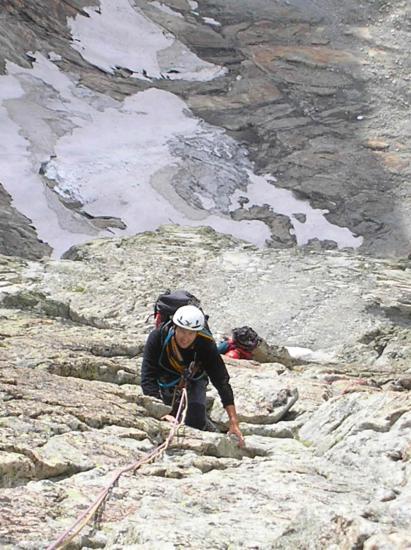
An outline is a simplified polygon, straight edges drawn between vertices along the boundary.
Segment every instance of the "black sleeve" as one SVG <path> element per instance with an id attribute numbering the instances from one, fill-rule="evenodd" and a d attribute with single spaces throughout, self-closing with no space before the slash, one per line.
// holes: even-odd
<path id="1" fill-rule="evenodd" d="M 212 383 L 217 390 L 219 394 L 223 407 L 234 404 L 234 395 L 229 380 L 230 378 L 227 369 L 223 360 L 217 349 L 215 342 L 207 341 L 206 340 L 199 350 L 199 358 L 205 371 L 209 377 Z"/>
<path id="2" fill-rule="evenodd" d="M 141 385 L 144 395 L 147 395 L 160 398 L 159 387 L 157 381 L 159 370 L 159 361 L 161 350 L 161 335 L 160 330 L 155 329 L 149 335 L 144 348 L 141 375 Z"/>

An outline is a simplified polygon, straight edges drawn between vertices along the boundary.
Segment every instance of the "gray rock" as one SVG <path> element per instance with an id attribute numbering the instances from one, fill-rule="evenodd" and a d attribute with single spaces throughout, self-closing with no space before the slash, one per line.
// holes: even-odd
<path id="1" fill-rule="evenodd" d="M 50 256 L 52 249 L 48 244 L 40 241 L 30 220 L 17 211 L 12 205 L 10 196 L 0 182 L 0 207 L 1 211 L 0 222 L 0 253 L 9 256 L 16 256 L 32 260 Z"/>
<path id="2" fill-rule="evenodd" d="M 406 389 L 411 345 L 402 336 L 404 317 L 386 316 L 384 308 L 368 307 L 370 293 L 392 305 L 403 297 L 404 279 L 395 277 L 395 262 L 367 259 L 336 251 L 259 250 L 207 229 L 166 228 L 131 238 L 97 241 L 71 250 L 69 260 L 33 262 L 2 256 L 0 355 L 0 464 L 1 480 L 0 535 L 4 548 L 38 548 L 38 540 L 50 545 L 110 482 L 119 467 L 132 468 L 167 437 L 170 425 L 160 419 L 170 411 L 161 401 L 143 395 L 139 386 L 143 342 L 150 327 L 145 321 L 158 292 L 177 281 L 201 297 L 215 331 L 224 333 L 226 327 L 249 322 L 266 338 L 266 359 L 277 357 L 280 363 L 226 360 L 246 445 L 242 450 L 225 432 L 228 420 L 214 388 L 209 393 L 210 416 L 221 432 L 202 432 L 183 426 L 164 454 L 132 475 L 125 472 L 110 493 L 97 529 L 88 524 L 72 543 L 81 547 L 123 548 L 127 546 L 221 548 L 226 546 L 272 548 L 300 547 L 308 539 L 331 548 L 390 544 L 405 548 L 411 519 L 409 511 L 410 399 Z M 329 356 L 334 349 L 334 362 L 298 363 L 281 345 L 292 333 L 295 344 L 326 343 Z M 402 359 L 386 354 L 384 366 L 378 365 L 378 350 L 402 342 Z M 342 338 L 356 356 L 357 363 L 345 362 Z M 404 391 L 386 390 L 389 381 L 397 381 Z M 241 530 L 234 528 L 241 516 Z"/>

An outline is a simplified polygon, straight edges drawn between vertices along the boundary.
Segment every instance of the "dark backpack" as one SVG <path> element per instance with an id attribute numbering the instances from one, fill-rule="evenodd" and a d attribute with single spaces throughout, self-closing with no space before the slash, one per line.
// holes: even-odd
<path id="1" fill-rule="evenodd" d="M 187 305 L 193 305 L 201 309 L 199 299 L 189 292 L 183 289 L 172 292 L 169 290 L 158 296 L 154 306 L 155 327 L 158 328 L 163 324 L 171 320 L 176 310 L 181 307 Z"/>
<path id="2" fill-rule="evenodd" d="M 247 326 L 235 328 L 232 331 L 232 339 L 234 344 L 243 349 L 248 351 L 252 351 L 261 343 L 262 339 L 258 335 L 251 327 Z"/>

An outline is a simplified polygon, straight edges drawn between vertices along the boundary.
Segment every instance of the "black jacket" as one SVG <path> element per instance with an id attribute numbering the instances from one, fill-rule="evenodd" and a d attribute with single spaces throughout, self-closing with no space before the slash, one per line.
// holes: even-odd
<path id="1" fill-rule="evenodd" d="M 199 335 L 189 349 L 179 349 L 187 367 L 196 357 L 196 364 L 200 365 L 215 387 L 218 392 L 224 407 L 234 404 L 233 392 L 229 380 L 229 374 L 213 340 L 206 339 Z M 142 366 L 141 385 L 144 394 L 159 398 L 160 397 L 158 380 L 167 382 L 179 377 L 178 373 L 172 369 L 168 361 L 167 354 L 162 352 L 164 337 L 162 337 L 161 329 L 155 329 L 149 335 L 145 345 Z M 160 365 L 160 355 L 162 355 L 161 360 L 162 365 Z"/>

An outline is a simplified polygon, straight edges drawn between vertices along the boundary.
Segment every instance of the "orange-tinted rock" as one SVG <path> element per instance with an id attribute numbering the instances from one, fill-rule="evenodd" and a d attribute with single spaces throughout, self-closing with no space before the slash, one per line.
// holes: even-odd
<path id="1" fill-rule="evenodd" d="M 321 46 L 313 46 L 309 47 L 305 46 L 253 46 L 251 48 L 253 57 L 256 62 L 268 68 L 273 61 L 280 59 L 296 63 L 300 63 L 314 67 L 325 67 L 329 65 L 342 64 L 346 63 L 349 64 L 358 63 L 358 59 L 349 52 L 336 50 Z"/>
<path id="2" fill-rule="evenodd" d="M 399 154 L 393 153 L 379 152 L 378 155 L 381 160 L 387 169 L 391 172 L 397 174 L 403 174 L 407 173 L 410 166 L 410 162 L 409 158 L 405 158 Z"/>
<path id="3" fill-rule="evenodd" d="M 389 143 L 383 140 L 379 139 L 368 139 L 364 144 L 367 148 L 378 151 L 383 151 L 389 148 Z"/>
<path id="4" fill-rule="evenodd" d="M 278 88 L 273 84 L 267 80 L 263 79 L 250 81 L 247 89 L 240 91 L 233 90 L 232 93 L 223 96 L 219 95 L 212 96 L 208 95 L 198 95 L 190 97 L 187 101 L 191 108 L 198 109 L 208 109 L 215 110 L 240 108 L 248 105 L 257 105 L 271 102 L 279 99 L 282 95 Z"/>

